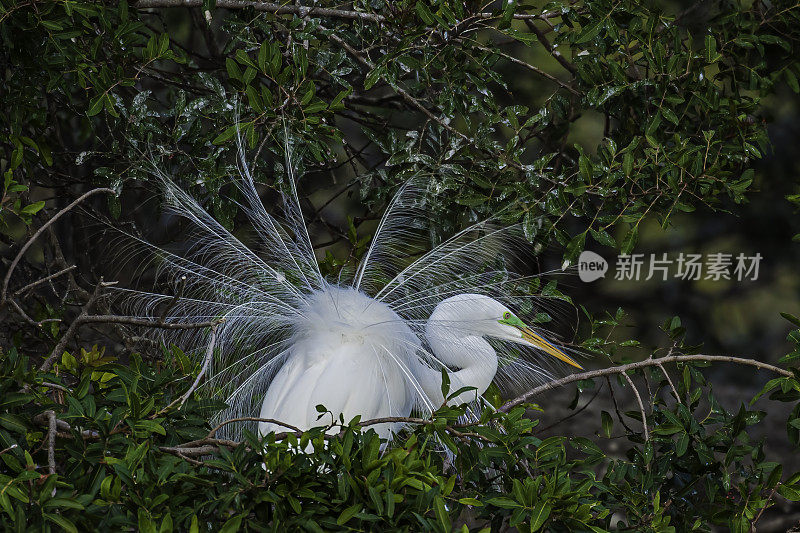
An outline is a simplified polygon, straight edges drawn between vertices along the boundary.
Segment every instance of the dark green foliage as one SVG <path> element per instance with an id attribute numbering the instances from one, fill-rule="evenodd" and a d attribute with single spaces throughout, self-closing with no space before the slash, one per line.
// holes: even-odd
<path id="1" fill-rule="evenodd" d="M 529 239 L 552 245 L 570 262 L 591 242 L 630 253 L 638 243 L 640 222 L 651 216 L 666 227 L 676 215 L 700 208 L 735 209 L 753 188 L 753 162 L 768 153 L 766 100 L 799 91 L 800 7 L 780 1 L 691 2 L 678 12 L 670 2 L 613 1 L 525 3 L 497 2 L 482 13 L 475 2 L 434 1 L 315 3 L 338 11 L 298 16 L 299 2 L 285 4 L 281 14 L 262 2 L 206 0 L 185 10 L 170 0 L 120 2 L 0 0 L 0 171 L 3 175 L 0 227 L 4 268 L 36 229 L 81 193 L 93 187 L 111 187 L 119 194 L 92 207 L 148 233 L 157 229 L 141 198 L 154 190 L 149 172 L 153 161 L 202 199 L 222 222 L 240 231 L 231 186 L 239 130 L 255 175 L 270 187 L 284 186 L 285 132 L 294 144 L 304 208 L 325 275 L 333 276 L 360 257 L 389 195 L 411 174 L 428 175 L 436 195 L 437 239 L 481 216 L 522 223 Z M 34 370 L 67 333 L 76 309 L 88 302 L 93 282 L 110 269 L 111 260 L 70 213 L 44 234 L 17 267 L 0 304 L 0 522 L 8 531 L 88 531 L 435 530 L 672 531 L 709 530 L 712 524 L 745 533 L 776 500 L 800 500 L 800 476 L 784 470 L 752 434 L 765 415 L 744 404 L 728 413 L 716 400 L 697 363 L 681 363 L 671 382 L 657 365 L 628 373 L 643 389 L 649 440 L 635 402 L 595 419 L 597 438 L 540 437 L 536 409 L 516 408 L 463 427 L 457 419 L 461 409 L 442 409 L 430 423 L 414 425 L 385 451 L 374 434 L 354 421 L 324 445 L 322 430 L 274 443 L 210 441 L 208 420 L 222 406 L 195 394 L 180 409 L 176 401 L 200 369 L 178 350 L 136 355 L 128 331 L 102 330 L 104 349 L 74 350 L 94 342 L 73 334 L 51 373 Z M 785 431 L 795 453 L 800 445 L 799 329 L 789 336 L 796 350 L 780 361 L 794 373 L 767 383 L 770 400 L 794 405 Z M 598 320 L 585 313 L 591 330 L 580 342 L 601 361 L 617 365 L 638 340 L 614 341 L 606 330 L 621 324 L 622 310 Z M 325 186 L 353 200 L 339 224 L 327 220 L 316 192 Z M 697 351 L 680 343 L 684 332 L 677 317 L 665 325 L 677 354 Z M 54 464 L 48 464 L 48 413 L 58 418 Z M 78 268 L 27 290 L 26 286 L 69 266 Z M 600 125 L 594 137 L 578 127 L 583 118 Z M 616 374 L 616 388 L 630 390 L 628 380 Z M 545 296 L 564 297 L 548 283 Z M 579 394 L 595 384 L 582 381 Z"/>
<path id="2" fill-rule="evenodd" d="M 636 242 L 639 223 L 647 213 L 667 223 L 673 213 L 730 200 L 741 203 L 753 179 L 750 163 L 768 150 L 761 99 L 783 83 L 798 91 L 798 11 L 788 3 L 702 3 L 676 15 L 643 1 L 552 3 L 516 14 L 540 14 L 540 19 L 512 18 L 516 3 L 482 17 L 458 2 L 355 5 L 354 11 L 386 18 L 380 24 L 343 18 L 297 18 L 250 10 L 210 11 L 211 28 L 196 11 L 194 33 L 187 36 L 185 13 L 166 10 L 152 15 L 129 4 L 49 3 L 36 11 L 26 4 L 4 0 L 2 34 L 7 71 L 2 99 L 6 170 L 17 183 L 59 186 L 80 176 L 120 187 L 146 175 L 141 155 L 193 157 L 176 172 L 216 193 L 228 174 L 236 128 L 241 128 L 248 146 L 260 153 L 254 164 L 263 179 L 282 179 L 271 155 L 282 161 L 282 130 L 295 134 L 308 170 L 335 168 L 347 172 L 347 160 L 374 172 L 360 178 L 361 194 L 373 217 L 390 188 L 411 172 L 430 171 L 451 200 L 440 207 L 452 213 L 502 214 L 509 222 L 523 219 L 530 238 L 554 226 L 570 260 L 580 252 L 589 236 L 598 243 L 630 251 Z M 572 143 L 574 122 L 585 113 L 599 113 L 605 124 L 602 138 L 590 145 Z M 563 223 L 574 216 L 585 221 L 577 234 Z M 230 214 L 216 195 L 211 196 L 219 215 Z M 533 86 L 533 102 L 514 99 Z M 616 238 L 613 230 L 621 224 L 628 233 Z M 363 158 L 364 149 L 378 157 Z"/>
<path id="3" fill-rule="evenodd" d="M 524 417 L 524 407 L 484 416 L 474 424 L 458 423 L 464 409 L 444 408 L 427 424 L 414 424 L 385 450 L 374 431 L 360 429 L 358 419 L 343 427 L 340 434 L 325 441 L 322 428 L 276 442 L 274 435 L 260 442 L 250 433 L 242 444 L 210 439 L 207 418 L 220 406 L 195 397 L 181 407 L 167 405 L 185 389 L 185 372 L 194 372 L 182 352 L 175 350 L 158 365 L 147 365 L 136 355 L 124 366 L 97 350 L 63 358 L 56 375 L 31 371 L 29 359 L 14 350 L 1 355 L 0 445 L 2 449 L 0 502 L 8 531 L 58 526 L 69 531 L 137 529 L 141 531 L 270 531 L 301 530 L 495 531 L 513 525 L 524 531 L 603 531 L 628 527 L 637 531 L 707 531 L 710 523 L 742 532 L 778 497 L 800 500 L 800 475 L 784 475 L 780 464 L 765 459 L 762 441 L 752 441 L 748 433 L 765 415 L 742 404 L 737 413 L 727 412 L 716 401 L 697 365 L 683 364 L 676 390 L 682 401 L 668 401 L 668 383 L 656 366 L 645 370 L 657 387 L 648 410 L 649 440 L 628 427 L 642 422 L 638 410 L 619 419 L 625 430 L 616 429 L 610 414 L 602 416 L 605 436 L 620 435 L 628 439 L 613 457 L 587 438 L 565 437 L 536 438 L 538 420 Z M 797 376 L 772 381 L 766 388 L 778 400 L 800 404 L 800 381 Z M 59 427 L 55 443 L 56 474 L 48 474 L 48 408 L 70 427 Z M 789 437 L 797 446 L 798 406 L 788 422 Z M 69 384 L 69 392 L 43 383 Z"/>

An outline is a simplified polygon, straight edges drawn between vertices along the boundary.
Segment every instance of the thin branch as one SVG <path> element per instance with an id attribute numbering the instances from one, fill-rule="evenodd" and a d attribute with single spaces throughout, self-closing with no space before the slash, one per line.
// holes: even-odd
<path id="1" fill-rule="evenodd" d="M 40 367 L 40 371 L 44 372 L 48 371 L 56 360 L 64 351 L 66 347 L 75 334 L 81 322 L 81 318 L 87 316 L 91 308 L 99 297 L 102 289 L 107 286 L 112 285 L 117 282 L 109 283 L 103 282 L 101 278 L 91 296 L 83 306 L 77 318 L 72 323 L 53 349 L 51 353 Z"/>
<path id="2" fill-rule="evenodd" d="M 366 21 L 379 23 L 386 20 L 384 16 L 378 14 L 318 7 L 307 7 L 299 5 L 290 5 L 252 0 L 216 0 L 216 8 L 236 9 L 252 8 L 256 11 L 268 12 L 276 14 L 292 14 L 303 18 L 314 16 Z M 202 7 L 203 0 L 140 0 L 134 4 L 137 9 L 155 8 L 194 7 Z"/>
<path id="3" fill-rule="evenodd" d="M 653 366 L 658 366 L 665 363 L 676 362 L 704 361 L 709 362 L 728 362 L 752 366 L 779 374 L 786 377 L 793 377 L 792 373 L 779 367 L 758 361 L 739 357 L 696 354 L 694 355 L 683 355 L 667 356 L 655 359 L 649 359 L 624 365 L 591 371 L 575 374 L 538 386 L 507 402 L 497 410 L 501 412 L 506 412 L 512 408 L 528 401 L 539 394 L 577 381 L 608 375 L 619 374 L 632 370 Z"/>
<path id="4" fill-rule="evenodd" d="M 49 382 L 42 382 L 35 385 L 38 386 L 43 386 L 49 388 L 58 390 L 64 392 L 69 393 L 73 392 L 70 389 L 61 385 Z"/>
<path id="5" fill-rule="evenodd" d="M 485 52 L 497 54 L 513 63 L 528 69 L 545 78 L 555 83 L 577 96 L 581 96 L 581 93 L 571 86 L 558 78 L 548 73 L 537 67 L 501 51 L 497 49 L 494 50 L 472 42 L 472 45 Z"/>
<path id="6" fill-rule="evenodd" d="M 184 274 L 179 281 L 178 287 L 174 294 L 173 298 L 165 308 L 161 314 L 159 318 L 159 323 L 163 324 L 164 323 L 169 312 L 175 307 L 182 296 L 184 291 L 187 277 Z"/>
<path id="7" fill-rule="evenodd" d="M 624 372 L 620 373 L 627 381 L 631 387 L 636 398 L 641 413 L 644 437 L 645 441 L 649 441 L 649 435 L 646 417 L 646 413 L 642 399 L 638 390 L 634 383 L 628 374 Z"/>
<path id="8" fill-rule="evenodd" d="M 176 447 L 170 447 L 162 446 L 158 449 L 163 452 L 172 454 L 198 465 L 202 464 L 202 462 L 190 459 L 190 456 L 195 456 L 210 455 L 218 450 L 218 446 L 209 445 L 191 448 L 185 448 L 180 446 Z"/>
<path id="9" fill-rule="evenodd" d="M 616 414 L 618 419 L 627 432 L 634 433 L 634 432 L 628 425 L 621 413 L 619 407 L 614 390 L 614 388 L 608 375 L 605 376 L 605 377 L 609 390 L 610 395 L 614 408 Z"/>
<path id="10" fill-rule="evenodd" d="M 253 0 L 216 0 L 216 8 L 236 9 L 252 8 L 256 11 L 268 12 L 276 14 L 290 14 L 305 18 L 313 16 L 364 21 L 379 23 L 387 21 L 385 16 L 375 13 L 369 13 L 357 11 L 317 7 L 307 7 L 299 5 L 283 4 Z M 202 7 L 203 0 L 140 0 L 133 5 L 138 9 L 186 7 Z M 512 18 L 520 20 L 545 20 L 562 16 L 557 12 L 547 12 L 540 14 L 533 14 L 515 13 Z M 485 20 L 499 18 L 503 15 L 487 12 L 480 12 L 473 17 Z"/>
<path id="11" fill-rule="evenodd" d="M 214 352 L 216 337 L 216 333 L 217 325 L 211 327 L 211 334 L 205 356 L 200 372 L 191 386 L 183 396 L 179 398 L 180 403 L 178 407 L 182 407 L 198 386 L 202 378 L 205 374 L 208 368 Z M 175 402 L 170 403 L 166 409 L 168 409 L 173 406 Z"/>
<path id="12" fill-rule="evenodd" d="M 17 302 L 12 297 L 6 300 L 17 312 L 26 322 L 33 326 L 37 327 L 41 327 L 44 323 L 51 322 L 60 322 L 60 319 L 46 319 L 38 322 L 32 319 Z"/>
<path id="13" fill-rule="evenodd" d="M 40 227 L 22 247 L 12 262 L 4 278 L 2 290 L 0 293 L 0 304 L 4 303 L 7 298 L 8 288 L 9 282 L 15 268 L 27 250 L 33 243 L 48 227 L 78 204 L 87 198 L 97 193 L 104 192 L 115 194 L 115 190 L 108 188 L 96 188 L 85 193 L 62 209 Z"/>
<path id="14" fill-rule="evenodd" d="M 51 410 L 45 411 L 48 421 L 48 468 L 49 474 L 56 474 L 55 451 L 55 443 L 57 426 L 55 412 Z"/>
<path id="15" fill-rule="evenodd" d="M 249 417 L 240 417 L 227 420 L 220 423 L 209 432 L 207 438 L 213 438 L 218 430 L 231 423 L 242 421 L 250 421 L 271 423 L 272 424 L 287 428 L 296 433 L 303 433 L 300 429 L 294 426 L 271 418 Z"/>
<path id="16" fill-rule="evenodd" d="M 554 48 L 543 31 L 538 28 L 533 20 L 528 19 L 524 21 L 528 27 L 537 37 L 540 42 L 548 52 L 553 57 L 567 70 L 574 76 L 577 72 L 576 68 L 570 62 L 565 59 L 561 53 Z"/>
<path id="17" fill-rule="evenodd" d="M 13 296 L 16 297 L 33 288 L 39 285 L 51 280 L 64 274 L 76 268 L 76 264 L 65 268 L 38 280 L 28 284 L 14 292 Z"/>
<path id="18" fill-rule="evenodd" d="M 435 115 L 409 93 L 399 86 L 394 89 L 407 103 L 421 112 L 428 118 L 455 135 L 472 144 L 472 140 L 468 136 L 454 128 Z M 341 47 L 351 55 L 359 62 L 371 70 L 375 70 L 375 65 L 358 51 L 334 32 L 328 34 L 329 39 Z M 326 29 L 320 26 L 321 31 Z"/>
<path id="19" fill-rule="evenodd" d="M 15 443 L 6 448 L 2 450 L 0 450 L 0 455 L 1 455 L 9 451 L 18 447 L 19 445 Z"/>
<path id="20" fill-rule="evenodd" d="M 171 323 L 169 322 L 161 323 L 160 321 L 115 315 L 88 315 L 77 318 L 76 321 L 82 324 L 87 323 L 97 323 L 120 324 L 163 329 L 196 329 L 208 327 L 213 327 L 224 321 L 224 318 L 201 322 L 190 322 L 186 323 L 180 322 Z"/>
<path id="21" fill-rule="evenodd" d="M 672 381 L 667 371 L 662 364 L 658 364 L 658 365 L 665 377 L 670 387 L 672 392 L 676 399 L 679 404 L 682 403 L 679 395 L 677 390 Z"/>
<path id="22" fill-rule="evenodd" d="M 574 417 L 590 406 L 598 396 L 602 389 L 602 383 L 601 385 L 590 399 L 580 408 L 575 410 L 568 415 L 542 428 L 536 427 L 537 434 L 548 430 Z"/>

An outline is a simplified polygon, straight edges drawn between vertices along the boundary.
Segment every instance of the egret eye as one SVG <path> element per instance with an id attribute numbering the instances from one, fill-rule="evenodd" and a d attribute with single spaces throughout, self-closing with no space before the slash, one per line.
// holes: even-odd
<path id="1" fill-rule="evenodd" d="M 510 312 L 504 312 L 503 317 L 504 320 L 510 319 L 512 315 Z"/>

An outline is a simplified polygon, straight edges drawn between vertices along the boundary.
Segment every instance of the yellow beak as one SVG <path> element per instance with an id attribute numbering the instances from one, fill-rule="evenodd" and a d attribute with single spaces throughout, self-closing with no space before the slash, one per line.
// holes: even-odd
<path id="1" fill-rule="evenodd" d="M 523 338 L 535 346 L 552 356 L 577 368 L 583 370 L 583 367 L 581 366 L 571 358 L 548 342 L 529 328 L 521 328 Z"/>

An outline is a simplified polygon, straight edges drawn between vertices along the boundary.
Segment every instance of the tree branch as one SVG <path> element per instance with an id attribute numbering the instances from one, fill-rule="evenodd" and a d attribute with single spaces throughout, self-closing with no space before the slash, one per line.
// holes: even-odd
<path id="1" fill-rule="evenodd" d="M 216 337 L 217 324 L 211 327 L 211 335 L 202 366 L 200 371 L 195 380 L 186 393 L 172 402 L 158 413 L 161 413 L 167 410 L 179 402 L 179 407 L 182 407 L 191 395 L 196 389 L 207 370 L 214 352 Z"/>
<path id="2" fill-rule="evenodd" d="M 387 19 L 383 16 L 378 14 L 318 7 L 307 7 L 299 5 L 283 4 L 253 0 L 216 0 L 216 8 L 236 9 L 252 8 L 256 11 L 268 12 L 276 14 L 292 14 L 303 18 L 314 16 L 366 21 L 380 23 Z M 140 0 L 134 4 L 137 9 L 155 8 L 194 7 L 202 7 L 202 0 Z"/>
<path id="3" fill-rule="evenodd" d="M 646 412 L 639 391 L 630 377 L 626 372 L 621 372 L 622 376 L 624 377 L 631 387 L 635 396 L 641 413 L 642 419 L 644 438 L 645 442 L 649 440 L 649 435 L 646 417 Z"/>
<path id="4" fill-rule="evenodd" d="M 569 375 L 563 378 L 546 383 L 531 390 L 507 402 L 497 410 L 501 412 L 506 412 L 512 408 L 528 401 L 535 396 L 542 393 L 577 381 L 615 374 L 622 374 L 628 371 L 653 366 L 660 366 L 665 363 L 676 362 L 702 361 L 711 362 L 728 362 L 752 366 L 779 374 L 786 377 L 793 377 L 792 373 L 779 367 L 758 361 L 739 357 L 696 354 L 697 355 L 677 355 L 658 358 L 652 358 L 624 365 Z"/>
<path id="5" fill-rule="evenodd" d="M 48 448 L 47 452 L 48 460 L 48 468 L 49 474 L 56 474 L 55 451 L 55 443 L 57 426 L 55 412 L 49 409 L 45 414 L 48 420 Z"/>
<path id="6" fill-rule="evenodd" d="M 43 224 L 22 247 L 12 262 L 4 278 L 2 290 L 0 293 L 0 305 L 6 301 L 10 279 L 14 270 L 24 254 L 33 243 L 48 227 L 78 204 L 87 198 L 97 193 L 104 192 L 115 194 L 115 190 L 108 188 L 96 188 L 85 193 L 72 202 Z"/>
<path id="7" fill-rule="evenodd" d="M 98 323 L 119 324 L 146 327 L 150 328 L 179 330 L 186 329 L 196 329 L 216 326 L 225 320 L 223 318 L 210 321 L 198 322 L 194 323 L 190 322 L 185 323 L 181 322 L 162 322 L 158 320 L 152 320 L 133 317 L 114 315 L 88 315 L 77 318 L 76 321 L 82 324 L 87 323 Z"/>
<path id="8" fill-rule="evenodd" d="M 76 264 L 65 268 L 38 280 L 28 284 L 14 292 L 13 296 L 17 297 L 29 290 L 37 286 L 53 279 L 66 273 L 71 271 L 76 268 Z"/>
<path id="9" fill-rule="evenodd" d="M 369 13 L 357 11 L 318 7 L 307 7 L 299 5 L 283 4 L 253 0 L 216 0 L 216 8 L 235 9 L 251 8 L 257 11 L 268 12 L 276 14 L 291 14 L 304 18 L 313 16 L 335 18 L 381 23 L 389 20 L 385 16 L 375 13 Z M 202 7 L 203 0 L 140 0 L 133 5 L 138 9 L 156 8 L 195 7 Z M 540 14 L 515 13 L 512 18 L 520 20 L 545 20 L 562 16 L 557 12 L 547 12 Z M 487 12 L 480 12 L 472 16 L 483 20 L 497 18 L 503 15 Z"/>
<path id="10" fill-rule="evenodd" d="M 529 29 L 535 34 L 537 38 L 547 51 L 553 57 L 567 70 L 574 76 L 577 72 L 576 68 L 570 62 L 566 60 L 561 53 L 556 50 L 547 38 L 544 32 L 537 27 L 536 26 L 533 20 L 524 20 Z"/>
<path id="11" fill-rule="evenodd" d="M 101 278 L 90 297 L 82 307 L 79 315 L 72 323 L 56 345 L 48 357 L 40 367 L 40 371 L 45 372 L 49 370 L 58 357 L 60 357 L 67 345 L 75 334 L 78 328 L 81 323 L 81 319 L 88 315 L 90 310 L 100 295 L 102 288 L 109 285 L 113 285 L 113 283 L 105 283 Z"/>

